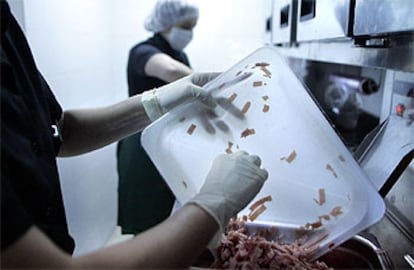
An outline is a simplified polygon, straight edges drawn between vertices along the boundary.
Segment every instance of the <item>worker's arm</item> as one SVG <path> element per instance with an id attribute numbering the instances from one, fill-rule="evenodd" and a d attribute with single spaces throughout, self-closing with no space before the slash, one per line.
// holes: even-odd
<path id="1" fill-rule="evenodd" d="M 189 67 L 178 61 L 174 59 L 168 55 L 163 53 L 157 53 L 150 57 L 145 65 L 144 69 L 146 75 L 160 79 L 166 82 L 171 82 L 175 81 L 192 73 L 192 71 Z"/>
<path id="2" fill-rule="evenodd" d="M 99 108 L 91 109 L 73 110 L 65 111 L 60 122 L 60 126 L 63 137 L 63 143 L 60 149 L 59 156 L 69 156 L 81 154 L 94 150 L 112 143 L 141 130 L 151 123 L 176 106 L 180 104 L 191 100 L 197 98 L 209 106 L 214 106 L 215 102 L 211 96 L 201 87 L 205 84 L 217 76 L 217 73 L 196 73 L 159 88 L 145 92 L 141 95 L 137 95 L 113 105 Z"/>
<path id="3" fill-rule="evenodd" d="M 90 109 L 69 110 L 64 112 L 60 124 L 62 132 L 63 143 L 60 149 L 59 156 L 72 156 L 88 152 L 100 148 L 141 130 L 147 126 L 151 122 L 145 111 L 141 101 L 141 95 L 137 95 L 123 101 L 110 106 L 98 108 Z"/>
<path id="4" fill-rule="evenodd" d="M 268 176 L 267 171 L 260 168 L 261 162 L 260 157 L 241 152 L 231 154 L 223 154 L 216 158 L 199 193 L 173 215 L 165 221 L 153 228 L 140 234 L 131 240 L 79 257 L 72 258 L 54 245 L 40 230 L 35 227 L 30 228 L 27 233 L 4 250 L 1 255 L 1 267 L 6 268 L 80 268 L 84 269 L 105 268 L 115 269 L 130 268 L 180 268 L 189 267 L 192 263 L 202 252 L 212 237 L 217 231 L 222 232 L 228 221 L 252 200 L 260 190 Z"/>
<path id="5" fill-rule="evenodd" d="M 181 268 L 190 266 L 202 252 L 212 236 L 217 230 L 218 226 L 213 218 L 201 208 L 194 204 L 188 204 L 183 207 L 163 223 L 129 240 L 80 257 L 72 257 L 64 252 L 51 242 L 43 232 L 36 227 L 32 228 L 18 240 L 1 253 L 1 268 L 29 268 L 33 269 L 54 268 L 77 268 L 84 269 L 107 268 L 111 269 L 134 268 Z"/>

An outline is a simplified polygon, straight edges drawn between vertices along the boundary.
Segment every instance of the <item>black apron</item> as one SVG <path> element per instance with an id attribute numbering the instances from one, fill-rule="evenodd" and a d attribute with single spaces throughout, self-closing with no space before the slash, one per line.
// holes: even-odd
<path id="1" fill-rule="evenodd" d="M 166 219 L 171 213 L 175 201 L 175 197 L 142 147 L 140 142 L 141 132 L 123 140 L 118 143 L 117 152 L 117 164 L 119 180 L 118 197 L 118 225 L 120 225 L 124 234 L 137 234 L 156 225 Z M 189 66 L 188 58 L 184 53 L 173 50 L 165 40 L 157 33 L 156 35 L 148 40 L 133 47 L 130 52 L 128 64 L 128 74 L 129 96 L 140 93 L 140 92 L 162 86 L 167 83 L 156 78 L 145 76 L 144 67 L 149 58 L 156 53 L 162 52 Z"/>

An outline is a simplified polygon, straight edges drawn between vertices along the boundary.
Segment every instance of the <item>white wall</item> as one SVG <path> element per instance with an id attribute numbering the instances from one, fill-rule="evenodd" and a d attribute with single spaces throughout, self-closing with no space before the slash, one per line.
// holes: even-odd
<path id="1" fill-rule="evenodd" d="M 126 64 L 129 49 L 137 42 L 151 36 L 142 26 L 145 17 L 154 4 L 156 0 L 24 0 L 24 19 L 27 35 L 38 65 L 64 108 L 80 108 L 105 105 L 127 97 Z M 74 158 L 58 159 L 65 205 L 70 229 L 77 243 L 75 254 L 82 254 L 98 248 L 103 245 L 111 234 L 116 224 L 117 200 L 117 178 L 115 152 L 117 145 L 113 144 L 100 150 Z M 265 18 L 269 15 L 270 0 L 213 0 L 199 1 L 201 15 L 195 34 L 194 40 L 187 49 L 193 68 L 200 71 L 224 71 L 265 43 Z"/>

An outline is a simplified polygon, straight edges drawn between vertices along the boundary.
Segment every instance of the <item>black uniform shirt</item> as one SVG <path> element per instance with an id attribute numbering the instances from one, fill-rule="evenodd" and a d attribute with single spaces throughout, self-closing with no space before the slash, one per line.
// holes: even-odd
<path id="1" fill-rule="evenodd" d="M 58 246 L 69 253 L 73 253 L 74 243 L 68 231 L 61 192 L 56 162 L 56 157 L 60 144 L 59 136 L 53 136 L 54 131 L 51 125 L 56 125 L 62 115 L 62 110 L 36 66 L 31 51 L 25 38 L 15 19 L 10 12 L 7 2 L 1 0 L 1 110 L 1 249 L 6 248 L 24 234 L 33 225 L 37 226 Z"/>
<path id="2" fill-rule="evenodd" d="M 155 54 L 160 53 L 164 53 L 176 60 L 188 66 L 190 66 L 188 58 L 184 52 L 173 49 L 165 39 L 159 34 L 155 34 L 154 36 L 147 40 L 134 46 L 130 51 L 127 69 L 129 93 L 129 96 L 141 93 L 143 91 L 159 87 L 168 83 L 155 77 L 146 76 L 145 72 L 145 66 L 148 60 Z"/>

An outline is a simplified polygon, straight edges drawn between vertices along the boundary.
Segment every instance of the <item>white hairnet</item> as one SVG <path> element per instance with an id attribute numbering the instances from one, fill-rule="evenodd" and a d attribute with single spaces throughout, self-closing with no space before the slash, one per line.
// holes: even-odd
<path id="1" fill-rule="evenodd" d="M 161 32 L 165 30 L 176 23 L 182 21 L 192 18 L 198 18 L 199 12 L 197 5 L 184 0 L 158 0 L 152 12 L 146 19 L 144 25 L 146 30 L 156 33 Z"/>

